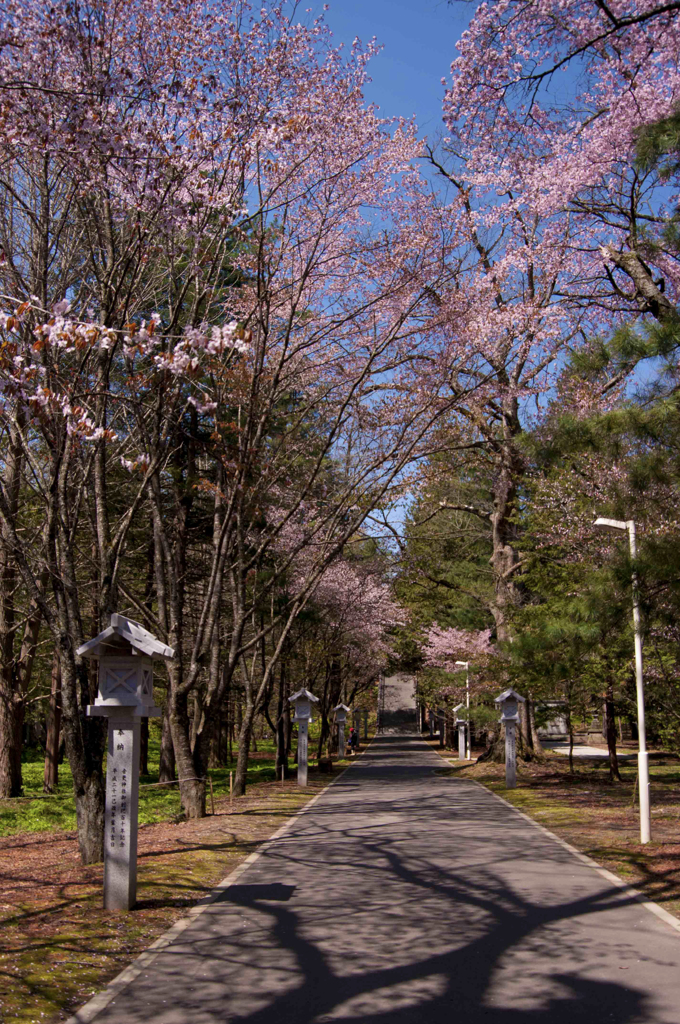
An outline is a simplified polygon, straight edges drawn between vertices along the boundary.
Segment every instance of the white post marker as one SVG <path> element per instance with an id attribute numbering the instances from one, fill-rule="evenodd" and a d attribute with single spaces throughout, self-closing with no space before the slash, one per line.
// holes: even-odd
<path id="1" fill-rule="evenodd" d="M 430 707 L 428 710 L 429 732 L 430 738 L 434 738 L 435 728 L 434 710 Z"/>
<path id="2" fill-rule="evenodd" d="M 336 722 L 338 726 L 338 758 L 343 759 L 345 755 L 345 731 L 346 715 L 350 712 L 350 708 L 343 704 L 340 704 L 334 708 Z"/>
<path id="3" fill-rule="evenodd" d="M 516 727 L 519 720 L 518 707 L 518 702 L 525 703 L 525 698 L 510 688 L 503 692 L 494 700 L 501 710 L 501 722 L 505 727 L 505 753 L 506 789 L 516 789 Z"/>
<path id="4" fill-rule="evenodd" d="M 470 686 L 469 661 L 456 661 L 455 664 L 466 669 L 466 699 L 465 703 L 466 709 L 467 731 L 466 756 L 467 761 L 471 759 L 471 742 L 470 719 Z"/>
<path id="5" fill-rule="evenodd" d="M 308 726 L 311 720 L 311 703 L 318 703 L 318 698 L 305 688 L 302 688 L 289 698 L 294 708 L 294 715 L 293 722 L 298 724 L 298 785 L 306 788 L 308 779 Z"/>
<path id="6" fill-rule="evenodd" d="M 466 751 L 465 736 L 466 720 L 458 717 L 458 711 L 466 705 L 461 703 L 454 708 L 454 712 L 456 716 L 455 720 L 458 730 L 458 759 L 462 760 L 466 759 Z"/>
<path id="7" fill-rule="evenodd" d="M 105 910 L 128 911 L 135 905 L 136 896 L 139 775 L 142 717 L 158 717 L 162 710 L 155 706 L 153 694 L 153 659 L 173 659 L 174 651 L 158 640 L 138 623 L 118 614 L 112 614 L 109 627 L 77 650 L 79 656 L 99 660 L 98 693 L 94 704 L 87 707 L 87 715 L 108 717 L 108 732 L 104 856 L 104 906 Z"/>
<path id="8" fill-rule="evenodd" d="M 642 636 L 639 602 L 637 573 L 633 572 L 632 577 L 632 585 L 635 657 L 638 733 L 639 740 L 638 767 L 640 822 L 640 844 L 645 844 L 651 842 L 651 816 L 650 805 L 648 755 L 646 742 L 645 702 L 643 681 Z M 633 562 L 637 556 L 635 523 L 633 520 L 621 521 L 598 517 L 593 525 L 606 532 L 613 533 L 628 532 L 630 556 Z"/>

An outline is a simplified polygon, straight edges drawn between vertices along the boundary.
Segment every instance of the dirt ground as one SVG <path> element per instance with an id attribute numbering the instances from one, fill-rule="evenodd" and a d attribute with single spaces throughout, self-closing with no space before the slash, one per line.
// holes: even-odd
<path id="1" fill-rule="evenodd" d="M 299 790 L 295 781 L 260 783 L 230 807 L 228 797 L 216 801 L 216 814 L 199 820 L 141 826 L 139 832 L 138 904 L 130 914 L 105 913 L 101 907 L 103 865 L 82 866 L 75 833 L 24 833 L 0 839 L 0 1021 L 26 1024 L 62 1022 L 201 898 L 330 781 L 330 777 L 310 772 L 310 783 L 306 790 Z"/>

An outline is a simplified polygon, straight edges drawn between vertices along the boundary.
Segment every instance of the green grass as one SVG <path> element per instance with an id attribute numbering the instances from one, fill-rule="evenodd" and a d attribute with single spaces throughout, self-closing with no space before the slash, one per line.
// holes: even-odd
<path id="1" fill-rule="evenodd" d="M 44 766 L 42 756 L 22 765 L 24 795 L 19 798 L 0 800 L 0 836 L 7 836 L 20 832 L 68 831 L 77 828 L 70 767 L 66 761 L 59 767 L 59 791 L 49 796 L 42 792 Z M 178 785 L 148 786 L 158 780 L 159 740 L 151 734 L 149 744 L 149 760 L 150 774 L 140 778 L 139 823 L 144 824 L 167 820 L 181 813 Z M 260 755 L 273 754 L 275 746 L 272 741 L 258 740 L 258 752 L 250 755 L 246 784 L 250 786 L 275 778 L 274 761 Z M 229 765 L 209 770 L 215 796 L 229 794 L 229 772 L 236 768 L 235 758 Z"/>

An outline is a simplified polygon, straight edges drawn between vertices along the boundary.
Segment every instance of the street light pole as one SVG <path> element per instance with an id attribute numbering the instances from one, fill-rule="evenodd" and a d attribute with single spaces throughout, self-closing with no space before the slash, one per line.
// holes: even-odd
<path id="1" fill-rule="evenodd" d="M 455 664 L 466 668 L 466 760 L 470 761 L 471 757 L 470 726 L 470 712 L 469 669 L 469 661 L 456 661 Z"/>
<path id="2" fill-rule="evenodd" d="M 642 636 L 637 573 L 633 572 L 632 583 L 636 682 L 638 738 L 639 742 L 638 763 L 640 822 L 640 838 L 642 845 L 651 841 L 651 815 L 650 811 L 648 753 L 646 743 L 645 705 L 644 696 L 642 650 Z M 593 525 L 608 532 L 628 532 L 631 560 L 635 560 L 637 555 L 635 521 L 620 521 L 598 517 Z"/>

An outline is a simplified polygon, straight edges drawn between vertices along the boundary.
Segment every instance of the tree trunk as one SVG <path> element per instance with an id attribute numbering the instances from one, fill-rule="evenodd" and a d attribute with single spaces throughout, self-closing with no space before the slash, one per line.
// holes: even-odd
<path id="1" fill-rule="evenodd" d="M 518 400 L 513 396 L 502 401 L 502 438 L 500 444 L 493 488 L 493 510 L 490 517 L 492 532 L 492 555 L 490 560 L 494 578 L 494 593 L 492 608 L 498 640 L 505 641 L 510 640 L 510 629 L 509 616 L 512 608 L 521 604 L 523 596 L 522 588 L 516 583 L 516 574 L 520 559 L 517 549 L 518 527 L 515 518 L 518 485 L 524 475 L 524 466 L 515 444 L 515 439 L 521 432 L 518 409 Z"/>
<path id="2" fill-rule="evenodd" d="M 250 741 L 254 719 L 255 709 L 253 705 L 246 705 L 242 714 L 242 722 L 238 742 L 237 764 L 234 781 L 234 796 L 244 796 L 246 791 L 248 761 Z"/>
<path id="3" fill-rule="evenodd" d="M 24 714 L 24 702 L 20 693 L 16 692 L 13 686 L 8 687 L 4 674 L 0 672 L 0 797 L 5 798 L 19 797 L 22 793 L 22 782 L 21 761 Z"/>
<path id="4" fill-rule="evenodd" d="M 169 711 L 169 698 L 167 698 L 162 720 L 159 772 L 159 782 L 172 782 L 176 777 L 176 765 Z"/>
<path id="5" fill-rule="evenodd" d="M 478 757 L 478 762 L 505 763 L 505 730 L 503 725 L 499 722 L 495 728 L 490 742 L 483 754 Z"/>
<path id="6" fill-rule="evenodd" d="M 275 733 L 276 739 L 276 779 L 286 779 L 290 776 L 286 744 L 286 731 L 284 718 L 288 718 L 286 676 L 284 665 L 282 664 L 279 676 L 276 727 Z"/>
<path id="7" fill-rule="evenodd" d="M 533 699 L 530 696 L 527 700 L 527 704 L 529 720 L 529 734 L 531 738 L 531 745 L 536 757 L 545 755 L 545 751 L 541 740 L 539 736 L 535 718 L 535 707 Z"/>
<path id="8" fill-rule="evenodd" d="M 0 797 L 16 797 L 21 795 L 22 789 L 21 756 L 24 713 L 24 699 L 15 657 L 16 594 L 18 579 L 17 567 L 7 528 L 5 525 L 0 532 Z M 14 526 L 18 515 L 22 464 L 22 456 L 18 423 L 10 431 L 9 443 L 3 453 L 4 469 L 3 485 Z"/>
<path id="9" fill-rule="evenodd" d="M 50 794 L 56 791 L 58 787 L 58 775 L 59 753 L 61 734 L 61 674 L 58 653 L 55 648 L 52 666 L 50 702 L 46 734 L 46 745 L 44 771 L 43 792 Z"/>
<path id="10" fill-rule="evenodd" d="M 86 718 L 82 706 L 88 698 L 89 689 L 86 665 L 75 666 L 70 651 L 71 642 L 70 637 L 61 637 L 60 664 L 62 687 L 62 726 L 70 768 L 72 772 L 80 854 L 83 864 L 97 863 L 103 859 L 105 794 L 102 765 L 107 725 L 101 718 Z M 77 698 L 78 691 L 84 699 L 79 702 Z"/>
<path id="11" fill-rule="evenodd" d="M 613 689 L 613 684 L 610 684 L 607 688 L 605 696 L 605 716 L 606 734 L 609 756 L 609 763 L 610 781 L 615 782 L 621 782 L 617 753 L 617 738 L 615 712 Z"/>
<path id="12" fill-rule="evenodd" d="M 574 774 L 574 763 L 573 758 L 574 740 L 573 721 L 570 707 L 568 704 L 567 709 L 567 725 L 569 740 L 569 768 L 570 774 Z"/>
<path id="13" fill-rule="evenodd" d="M 174 688 L 171 681 L 170 708 L 170 724 L 180 787 L 181 804 L 188 819 L 205 817 L 206 811 L 206 787 L 205 780 L 197 775 L 191 743 L 190 722 L 188 712 L 188 703 L 186 695 L 172 691 Z M 176 666 L 170 665 L 169 670 L 171 680 Z"/>

